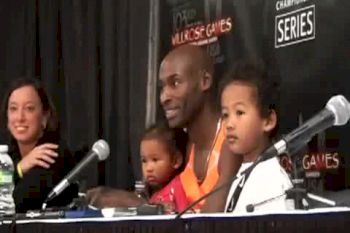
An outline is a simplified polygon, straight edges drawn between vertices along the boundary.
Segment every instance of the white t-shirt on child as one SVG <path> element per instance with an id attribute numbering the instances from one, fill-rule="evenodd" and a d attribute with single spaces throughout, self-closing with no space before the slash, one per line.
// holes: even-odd
<path id="1" fill-rule="evenodd" d="M 243 213 L 247 212 L 247 205 L 253 205 L 267 200 L 274 197 L 284 194 L 286 190 L 290 189 L 292 185 L 291 181 L 288 175 L 280 165 L 278 159 L 275 157 L 259 163 L 252 171 L 245 183 L 239 197 L 233 213 Z M 283 196 L 259 205 L 255 205 L 254 212 L 277 212 L 291 209 L 290 200 L 286 201 L 286 196 Z M 238 178 L 232 184 L 226 202 L 225 212 L 226 212 L 237 186 L 242 179 L 241 173 L 253 163 L 243 163 L 240 168 L 237 174 Z"/>

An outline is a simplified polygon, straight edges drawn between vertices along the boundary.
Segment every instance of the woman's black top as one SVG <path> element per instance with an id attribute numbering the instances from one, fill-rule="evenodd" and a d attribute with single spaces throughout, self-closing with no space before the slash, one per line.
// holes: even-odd
<path id="1" fill-rule="evenodd" d="M 18 146 L 15 143 L 10 147 L 9 154 L 13 160 L 15 170 L 14 174 L 15 188 L 13 194 L 17 213 L 24 213 L 30 210 L 36 210 L 41 209 L 42 205 L 49 193 L 64 177 L 74 166 L 75 162 L 71 153 L 65 147 L 64 143 L 58 143 L 58 141 L 51 137 L 42 137 L 37 144 L 37 146 L 46 143 L 52 143 L 59 144 L 58 153 L 60 155 L 56 158 L 56 162 L 47 169 L 38 166 L 31 169 L 21 178 L 18 176 L 17 165 L 21 158 Z M 77 196 L 78 190 L 77 185 L 70 185 L 65 191 L 48 203 L 48 207 L 63 207 L 71 203 L 73 199 Z"/>

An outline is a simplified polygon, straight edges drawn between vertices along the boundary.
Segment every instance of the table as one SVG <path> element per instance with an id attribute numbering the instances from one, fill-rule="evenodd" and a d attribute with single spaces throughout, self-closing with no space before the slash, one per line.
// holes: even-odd
<path id="1" fill-rule="evenodd" d="M 331 209 L 323 209 L 308 211 L 298 211 L 269 214 L 246 214 L 233 216 L 228 214 L 193 214 L 185 215 L 180 219 L 175 219 L 174 216 L 145 216 L 123 217 L 101 218 L 71 219 L 37 220 L 21 220 L 11 224 L 7 222 L 0 225 L 0 233 L 7 233 L 13 232 L 20 233 L 28 232 L 32 233 L 36 232 L 45 233 L 92 233 L 96 232 L 109 233 L 122 233 L 126 232 L 143 233 L 166 233 L 177 232 L 181 233 L 198 232 L 205 233 L 220 232 L 279 232 L 288 233 L 317 232 L 315 233 L 328 232 L 337 233 L 350 231 L 350 208 L 333 208 Z"/>

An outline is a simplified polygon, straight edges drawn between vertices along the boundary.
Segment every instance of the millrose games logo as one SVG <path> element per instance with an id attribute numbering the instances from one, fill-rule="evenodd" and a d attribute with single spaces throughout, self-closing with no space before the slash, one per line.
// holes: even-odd
<path id="1" fill-rule="evenodd" d="M 315 39 L 316 30 L 315 13 L 315 4 L 310 6 L 306 7 L 293 11 L 283 14 L 275 16 L 275 48 L 283 47 Z"/>
<path id="2" fill-rule="evenodd" d="M 307 154 L 303 155 L 302 160 L 302 167 L 305 172 L 305 176 L 308 177 L 318 177 L 320 176 L 320 172 L 323 172 L 329 170 L 335 170 L 339 168 L 340 166 L 340 157 L 338 153 L 336 152 L 329 152 L 325 153 L 315 153 Z M 289 173 L 293 173 L 293 164 L 289 156 L 285 155 L 281 155 L 280 158 L 280 163 L 283 168 Z"/>
<path id="3" fill-rule="evenodd" d="M 206 24 L 199 23 L 195 25 L 187 27 L 181 30 L 176 31 L 172 36 L 172 44 L 174 47 L 180 45 L 189 43 L 199 45 L 209 44 L 217 41 L 219 36 L 232 30 L 233 24 L 232 26 L 232 21 L 231 16 L 227 18 L 219 19 L 213 22 Z"/>

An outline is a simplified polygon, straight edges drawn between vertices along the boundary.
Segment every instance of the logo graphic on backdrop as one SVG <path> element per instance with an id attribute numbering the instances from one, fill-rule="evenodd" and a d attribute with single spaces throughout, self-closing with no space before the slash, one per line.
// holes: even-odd
<path id="1" fill-rule="evenodd" d="M 296 44 L 315 39 L 316 32 L 315 11 L 315 4 L 307 7 L 302 8 L 282 14 L 275 16 L 275 48 L 285 47 L 291 45 Z M 277 4 L 276 7 L 277 10 Z"/>
<path id="2" fill-rule="evenodd" d="M 197 18 L 197 10 L 191 7 L 186 5 L 184 6 L 182 5 L 174 7 L 172 10 L 172 19 L 173 31 L 175 31 L 179 28 L 183 28 L 190 24 Z"/>
<path id="3" fill-rule="evenodd" d="M 321 153 L 307 154 L 303 156 L 302 164 L 305 171 L 305 176 L 308 177 L 319 177 L 321 171 L 337 169 L 339 168 L 340 161 L 339 154 L 335 152 L 336 153 Z"/>
<path id="4" fill-rule="evenodd" d="M 300 4 L 302 4 L 306 2 L 308 2 L 308 0 L 278 0 L 276 3 L 276 9 L 277 11 L 289 8 L 290 7 L 296 6 Z"/>
<path id="5" fill-rule="evenodd" d="M 186 44 L 192 44 L 204 47 L 213 59 L 215 64 L 223 64 L 225 58 L 225 54 L 223 51 L 221 38 L 233 31 L 233 17 L 231 13 L 228 15 L 223 15 L 223 9 L 227 10 L 229 7 L 233 7 L 232 3 L 227 1 L 201 1 L 179 0 L 165 0 L 168 4 L 171 16 L 170 18 L 172 25 L 172 30 L 170 36 L 170 42 L 172 47 L 174 47 Z M 220 70 L 219 65 L 216 70 Z"/>
<path id="6" fill-rule="evenodd" d="M 180 45 L 190 43 L 198 45 L 203 45 L 212 43 L 218 40 L 218 36 L 222 34 L 227 33 L 232 30 L 232 21 L 231 17 L 227 17 L 227 18 L 215 20 L 216 21 L 205 24 L 200 23 L 196 25 L 185 28 L 181 30 L 176 31 L 172 36 L 172 44 L 174 47 Z"/>
<path id="7" fill-rule="evenodd" d="M 305 172 L 305 176 L 308 177 L 315 177 L 313 178 L 320 177 L 321 172 L 329 170 L 334 170 L 339 168 L 340 162 L 339 154 L 336 152 L 332 152 L 334 153 L 311 153 L 305 154 L 302 158 L 302 168 Z M 281 155 L 283 156 L 280 156 L 280 163 L 283 168 L 289 173 L 292 173 L 293 169 L 293 166 L 289 156 L 285 155 Z"/>

